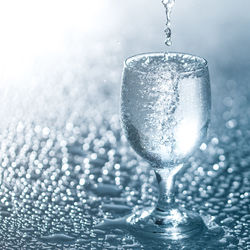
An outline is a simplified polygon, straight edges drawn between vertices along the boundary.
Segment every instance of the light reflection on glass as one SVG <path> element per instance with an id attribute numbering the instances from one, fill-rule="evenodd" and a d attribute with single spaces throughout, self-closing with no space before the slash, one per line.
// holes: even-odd
<path id="1" fill-rule="evenodd" d="M 199 125 L 197 121 L 195 120 L 183 120 L 178 126 L 176 129 L 176 133 L 177 151 L 182 155 L 186 155 L 190 152 L 191 152 L 193 148 L 196 144 L 200 136 L 199 133 Z"/>

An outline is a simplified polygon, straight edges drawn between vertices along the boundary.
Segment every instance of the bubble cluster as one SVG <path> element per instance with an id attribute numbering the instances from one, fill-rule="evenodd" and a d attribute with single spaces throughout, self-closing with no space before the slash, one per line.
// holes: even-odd
<path id="1" fill-rule="evenodd" d="M 207 64 L 206 60 L 200 57 L 188 54 L 176 53 L 170 52 L 172 53 L 156 53 L 140 54 L 136 56 L 131 57 L 126 60 L 126 66 L 134 71 L 147 74 L 150 72 L 160 73 L 159 74 L 160 77 L 164 72 L 171 72 L 176 74 L 178 73 L 181 78 L 181 74 L 185 74 L 189 73 L 191 76 L 196 77 L 197 75 L 197 71 L 201 71 L 202 69 L 206 68 Z"/>
<path id="2" fill-rule="evenodd" d="M 210 110 L 210 91 L 209 78 L 205 60 L 199 57 L 180 53 L 148 53 L 129 58 L 126 62 L 126 67 L 124 71 L 121 92 L 121 120 L 128 139 L 132 146 L 138 154 L 149 160 L 159 167 L 163 165 L 175 164 L 182 159 L 188 156 L 206 133 Z"/>

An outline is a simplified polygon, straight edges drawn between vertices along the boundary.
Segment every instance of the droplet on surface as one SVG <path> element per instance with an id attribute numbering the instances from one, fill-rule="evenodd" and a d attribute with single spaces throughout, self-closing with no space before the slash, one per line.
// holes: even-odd
<path id="1" fill-rule="evenodd" d="M 41 240 L 52 243 L 67 243 L 71 242 L 75 240 L 75 238 L 61 233 L 62 234 L 54 234 L 45 236 L 41 236 Z"/>

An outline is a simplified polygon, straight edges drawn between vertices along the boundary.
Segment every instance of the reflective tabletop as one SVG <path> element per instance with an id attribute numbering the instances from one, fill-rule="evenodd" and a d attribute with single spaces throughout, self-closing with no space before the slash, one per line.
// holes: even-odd
<path id="1" fill-rule="evenodd" d="M 6 29 L 0 24 L 4 37 L 0 43 L 1 58 L 0 85 L 1 114 L 0 129 L 0 249 L 7 249 L 250 249 L 250 128 L 250 84 L 249 33 L 250 18 L 245 10 L 250 5 L 234 6 L 232 1 L 217 4 L 215 0 L 200 5 L 196 0 L 185 3 L 177 3 L 173 15 L 173 47 L 168 50 L 197 54 L 207 59 L 209 63 L 212 92 L 212 117 L 207 141 L 203 142 L 199 150 L 189 159 L 187 169 L 177 177 L 177 203 L 201 214 L 209 230 L 202 236 L 186 240 L 172 241 L 156 240 L 134 235 L 124 223 L 124 218 L 138 208 L 154 206 L 158 196 L 155 178 L 152 168 L 132 151 L 120 127 L 119 106 L 121 71 L 125 58 L 137 53 L 164 50 L 164 12 L 160 2 L 136 0 L 119 3 L 110 0 L 101 4 L 96 1 L 76 2 L 72 4 L 62 2 L 49 5 L 46 1 L 38 6 L 26 3 L 18 5 L 19 10 L 12 13 L 13 7 L 1 2 L 1 18 L 11 25 Z M 107 221 L 105 227 L 97 227 L 103 220 Z M 187 7 L 191 9 L 190 15 L 185 11 Z M 235 13 L 238 22 L 231 16 Z M 10 22 L 15 15 L 15 21 Z"/>

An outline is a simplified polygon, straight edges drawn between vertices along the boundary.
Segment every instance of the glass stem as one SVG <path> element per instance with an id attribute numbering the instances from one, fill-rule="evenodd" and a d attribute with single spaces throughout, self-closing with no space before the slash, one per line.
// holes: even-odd
<path id="1" fill-rule="evenodd" d="M 155 172 L 157 180 L 159 187 L 159 197 L 158 202 L 156 208 L 157 211 L 162 212 L 167 211 L 170 209 L 175 207 L 175 181 L 177 173 L 182 169 L 183 165 L 184 164 L 179 164 L 178 166 L 160 169 L 155 169 Z"/>

